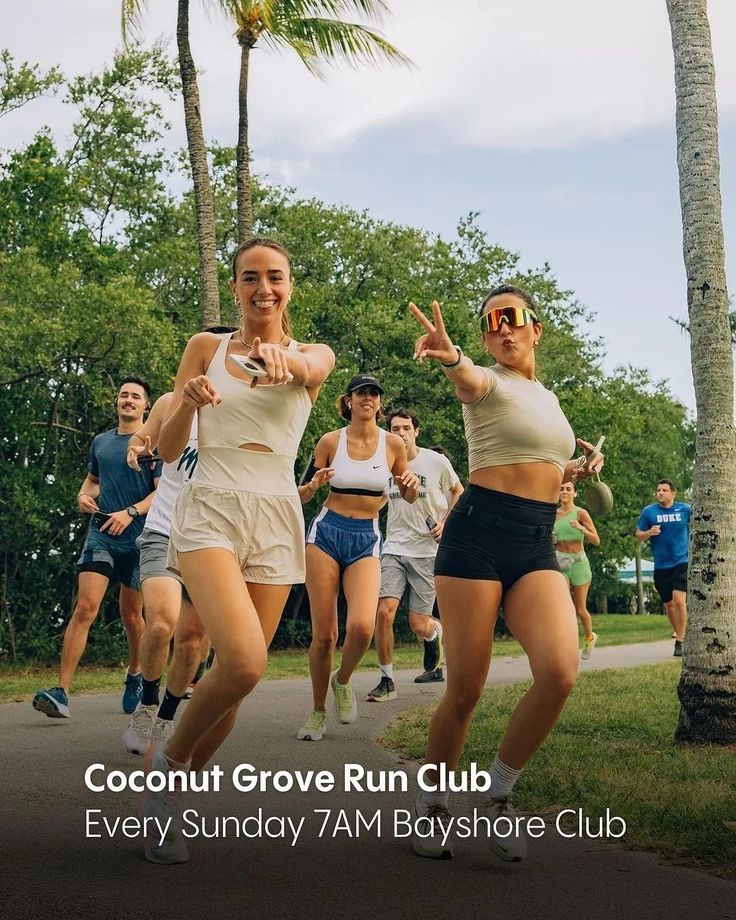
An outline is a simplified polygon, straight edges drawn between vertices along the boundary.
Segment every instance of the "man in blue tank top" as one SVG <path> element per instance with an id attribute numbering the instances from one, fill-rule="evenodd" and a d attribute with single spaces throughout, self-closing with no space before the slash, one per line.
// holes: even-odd
<path id="1" fill-rule="evenodd" d="M 152 501 L 162 464 L 157 460 L 141 463 L 140 473 L 130 469 L 127 463 L 128 442 L 131 435 L 142 427 L 150 396 L 149 384 L 137 377 L 126 377 L 121 383 L 116 400 L 118 427 L 96 436 L 91 445 L 87 475 L 76 498 L 80 512 L 91 515 L 87 537 L 78 562 L 78 595 L 76 605 L 64 635 L 58 687 L 38 690 L 33 699 L 34 708 L 53 718 L 70 718 L 68 695 L 74 674 L 86 646 L 89 629 L 96 618 L 108 585 L 120 582 L 120 613 L 128 641 L 129 663 L 122 703 L 124 711 L 131 713 L 141 698 L 142 684 L 139 663 L 139 642 L 144 628 L 136 540 L 142 531 L 146 513 Z"/>
<path id="2" fill-rule="evenodd" d="M 674 631 L 675 635 L 674 656 L 681 657 L 687 616 L 686 604 L 687 574 L 689 546 L 689 523 L 691 515 L 691 505 L 675 501 L 676 492 L 673 480 L 661 479 L 657 485 L 656 493 L 657 501 L 645 507 L 641 513 L 635 534 L 639 541 L 650 540 L 654 558 L 654 582 Z"/>

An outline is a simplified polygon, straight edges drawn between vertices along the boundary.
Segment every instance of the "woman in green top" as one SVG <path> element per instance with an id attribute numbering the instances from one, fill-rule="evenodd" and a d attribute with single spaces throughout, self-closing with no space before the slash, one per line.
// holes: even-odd
<path id="1" fill-rule="evenodd" d="M 589 658 L 598 638 L 593 629 L 592 618 L 587 609 L 587 598 L 592 578 L 589 561 L 584 551 L 584 542 L 586 538 L 595 546 L 600 546 L 600 539 L 589 512 L 573 504 L 577 494 L 573 482 L 563 482 L 560 488 L 560 503 L 556 516 L 554 527 L 555 548 L 562 573 L 568 579 L 576 613 L 584 629 L 585 642 L 581 656 L 584 660 Z"/>

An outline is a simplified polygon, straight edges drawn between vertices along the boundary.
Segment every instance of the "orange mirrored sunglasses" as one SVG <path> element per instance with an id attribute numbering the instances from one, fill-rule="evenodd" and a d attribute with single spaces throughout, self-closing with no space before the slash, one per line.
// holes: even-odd
<path id="1" fill-rule="evenodd" d="M 534 311 L 528 307 L 508 306 L 508 307 L 493 309 L 481 315 L 480 320 L 481 329 L 483 333 L 493 332 L 497 331 L 505 320 L 509 325 L 517 328 L 538 321 L 537 317 Z"/>

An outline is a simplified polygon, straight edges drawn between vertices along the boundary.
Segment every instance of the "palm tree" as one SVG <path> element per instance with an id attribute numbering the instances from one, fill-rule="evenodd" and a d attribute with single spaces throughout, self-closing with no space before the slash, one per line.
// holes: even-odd
<path id="1" fill-rule="evenodd" d="M 189 41 L 189 0 L 178 0 L 177 19 L 177 43 L 189 158 L 192 173 L 199 260 L 199 293 L 203 328 L 220 324 L 220 310 L 216 250 L 215 215 L 200 108 L 197 76 Z M 129 36 L 137 27 L 145 0 L 122 0 L 121 14 L 123 37 L 126 42 Z"/>
<path id="2" fill-rule="evenodd" d="M 366 26 L 342 21 L 337 17 L 354 12 L 377 22 L 388 7 L 384 0 L 216 0 L 220 7 L 237 21 L 236 37 L 241 49 L 241 62 L 239 82 L 239 118 L 236 169 L 237 185 L 238 231 L 241 242 L 252 235 L 253 220 L 250 181 L 250 155 L 248 137 L 248 85 L 250 52 L 260 40 L 274 48 L 290 48 L 296 52 L 309 71 L 315 76 L 322 76 L 320 65 L 322 61 L 332 62 L 340 60 L 355 64 L 362 62 L 374 63 L 382 59 L 395 63 L 409 64 L 408 59 L 378 32 Z"/>
<path id="3" fill-rule="evenodd" d="M 675 738 L 679 743 L 736 743 L 736 488 L 736 442 L 734 434 L 733 354 L 726 282 L 719 173 L 718 125 L 714 67 L 706 0 L 666 0 L 671 28 L 675 70 L 677 150 L 692 364 L 697 412 L 696 455 L 694 473 L 689 580 L 689 616 L 683 669 L 678 688 L 681 707 Z"/>

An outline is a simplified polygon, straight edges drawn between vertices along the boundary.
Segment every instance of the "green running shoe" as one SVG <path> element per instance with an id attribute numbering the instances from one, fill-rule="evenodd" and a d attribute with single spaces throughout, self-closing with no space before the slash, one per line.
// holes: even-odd
<path id="1" fill-rule="evenodd" d="M 323 711 L 313 710 L 303 727 L 298 730 L 297 737 L 300 740 L 306 740 L 317 741 L 321 740 L 324 734 L 326 723 L 326 712 Z"/>
<path id="2" fill-rule="evenodd" d="M 585 660 L 589 659 L 592 651 L 597 643 L 598 638 L 597 633 L 593 632 L 590 638 L 585 638 L 584 646 L 581 655 L 581 659 Z"/>
<path id="3" fill-rule="evenodd" d="M 338 670 L 332 676 L 330 681 L 331 687 L 335 695 L 335 707 L 337 716 L 339 721 L 344 724 L 349 724 L 353 722 L 357 719 L 357 702 L 354 695 L 351 683 L 344 685 L 338 683 L 337 678 Z"/>

